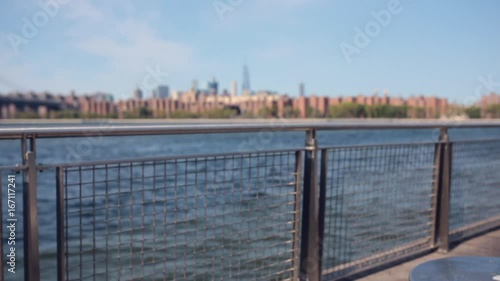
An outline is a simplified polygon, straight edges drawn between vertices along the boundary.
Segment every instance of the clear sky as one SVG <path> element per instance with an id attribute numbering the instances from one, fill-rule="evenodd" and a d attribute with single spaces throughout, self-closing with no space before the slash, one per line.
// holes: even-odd
<path id="1" fill-rule="evenodd" d="M 230 81 L 237 80 L 241 89 L 243 64 L 248 64 L 252 90 L 274 90 L 294 96 L 298 94 L 298 83 L 305 82 L 307 94 L 336 96 L 343 95 L 372 94 L 376 88 L 381 92 L 386 89 L 392 95 L 410 96 L 416 94 L 445 96 L 456 102 L 467 102 L 479 92 L 484 93 L 493 88 L 500 93 L 500 1 L 496 0 L 399 0 L 357 0 L 215 0 L 196 1 L 174 0 L 111 0 L 101 1 L 79 0 L 26 0 L 22 1 L 0 1 L 0 92 L 23 90 L 88 93 L 98 91 L 112 93 L 118 99 L 129 97 L 134 87 L 157 83 L 169 85 L 172 89 L 187 90 L 194 78 L 202 87 L 213 75 L 220 83 L 220 87 L 230 89 Z M 481 87 L 480 77 L 494 81 L 487 87 Z M 47 2 L 53 3 L 47 13 L 39 4 Z M 151 78 L 150 72 L 157 72 L 156 78 Z"/>

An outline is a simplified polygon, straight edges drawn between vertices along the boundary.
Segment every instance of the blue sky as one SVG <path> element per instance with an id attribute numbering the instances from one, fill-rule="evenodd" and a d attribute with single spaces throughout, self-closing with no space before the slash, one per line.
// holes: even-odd
<path id="1" fill-rule="evenodd" d="M 117 99 L 130 97 L 134 87 L 142 85 L 150 70 L 158 69 L 167 75 L 159 75 L 158 82 L 180 90 L 188 89 L 194 78 L 202 86 L 214 75 L 223 88 L 230 88 L 231 81 L 236 80 L 241 87 L 242 68 L 245 63 L 249 66 L 252 90 L 273 90 L 297 96 L 299 82 L 305 82 L 307 93 L 332 96 L 366 94 L 386 90 L 392 95 L 408 96 L 418 94 L 443 96 L 460 103 L 467 102 L 492 88 L 500 93 L 500 0 L 473 1 L 469 0 L 399 0 L 398 14 L 388 8 L 395 0 L 211 0 L 204 1 L 116 0 L 101 1 L 75 0 L 27 0 L 23 1 L 0 1 L 0 36 L 0 92 L 23 90 L 88 93 L 98 91 L 113 93 Z M 379 13 L 383 10 L 391 15 L 391 19 L 372 31 L 369 44 L 360 48 L 347 59 L 340 47 L 342 43 L 355 47 L 356 28 L 364 30 L 376 21 L 372 12 Z M 59 1 L 54 13 L 47 16 L 47 22 L 35 24 L 35 16 L 45 13 L 39 3 Z M 23 17 L 35 25 L 34 35 L 23 33 Z M 481 87 L 480 77 L 494 81 L 487 87 Z"/>

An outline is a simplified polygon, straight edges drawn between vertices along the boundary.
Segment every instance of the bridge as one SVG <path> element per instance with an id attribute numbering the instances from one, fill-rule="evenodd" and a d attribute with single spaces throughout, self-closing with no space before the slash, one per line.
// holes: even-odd
<path id="1" fill-rule="evenodd" d="M 21 245 L 25 251 L 17 253 L 18 271 L 24 273 L 25 280 L 354 280 L 388 280 L 388 275 L 404 280 L 411 268 L 423 260 L 451 255 L 497 255 L 500 220 L 500 137 L 454 139 L 457 130 L 489 129 L 498 132 L 500 122 L 418 122 L 290 123 L 285 120 L 274 120 L 266 124 L 195 125 L 159 125 L 9 128 L 0 130 L 0 140 L 18 139 L 22 147 L 19 162 L 0 167 L 2 185 L 9 175 L 15 175 L 23 201 Z M 63 139 L 69 139 L 77 148 L 93 145 L 102 138 L 169 135 L 248 133 L 248 138 L 259 143 L 264 136 L 303 131 L 306 140 L 303 147 L 223 152 L 187 155 L 163 155 L 125 159 L 100 159 L 80 161 L 47 161 L 38 143 L 57 151 Z M 426 130 L 431 133 L 428 140 L 395 142 L 388 138 L 386 142 L 358 145 L 330 145 L 321 143 L 332 137 L 329 132 L 346 130 L 358 132 L 364 130 L 402 132 Z M 6 253 L 0 253 L 2 273 L 9 274 Z M 9 237 L 4 224 L 0 226 L 4 242 Z M 3 193 L 0 202 L 5 203 L 7 187 L 0 186 Z M 1 208 L 2 223 L 7 222 L 8 214 Z"/>
<path id="2" fill-rule="evenodd" d="M 41 117 L 46 117 L 49 111 L 56 111 L 60 110 L 64 108 L 64 102 L 61 98 L 50 95 L 22 94 L 11 94 L 9 95 L 0 95 L 0 118 L 4 119 L 9 118 L 14 118 L 18 113 L 23 112 L 27 112 L 34 113 Z"/>

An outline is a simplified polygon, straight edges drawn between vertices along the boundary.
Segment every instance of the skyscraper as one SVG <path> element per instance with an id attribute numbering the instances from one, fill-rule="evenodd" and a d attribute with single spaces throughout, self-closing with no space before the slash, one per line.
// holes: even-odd
<path id="1" fill-rule="evenodd" d="M 304 96 L 305 94 L 305 87 L 304 83 L 300 83 L 299 86 L 299 96 Z"/>
<path id="2" fill-rule="evenodd" d="M 160 85 L 155 89 L 153 91 L 153 97 L 158 98 L 165 98 L 169 97 L 169 88 L 168 86 L 164 86 Z"/>
<path id="3" fill-rule="evenodd" d="M 196 92 L 198 89 L 198 84 L 197 80 L 193 80 L 192 82 L 191 89 L 192 91 Z"/>
<path id="4" fill-rule="evenodd" d="M 237 90 L 237 81 L 233 81 L 232 83 L 232 87 L 231 94 L 232 96 L 236 96 L 238 95 Z"/>
<path id="5" fill-rule="evenodd" d="M 138 100 L 141 100 L 143 98 L 143 94 L 140 88 L 136 88 L 133 93 L 133 97 Z"/>
<path id="6" fill-rule="evenodd" d="M 210 94 L 218 94 L 218 83 L 214 77 L 207 83 L 207 89 Z"/>
<path id="7" fill-rule="evenodd" d="M 250 82 L 250 78 L 248 68 L 245 64 L 244 66 L 243 69 L 243 73 L 242 90 L 244 92 L 251 91 Z"/>

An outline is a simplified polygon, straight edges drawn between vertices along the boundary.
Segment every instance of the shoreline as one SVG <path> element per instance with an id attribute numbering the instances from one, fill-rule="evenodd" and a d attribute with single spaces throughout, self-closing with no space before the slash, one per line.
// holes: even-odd
<path id="1" fill-rule="evenodd" d="M 204 124 L 249 124 L 261 124 L 281 120 L 286 122 L 302 124 L 307 123 L 364 123 L 362 124 L 370 123 L 374 124 L 379 123 L 434 123 L 439 122 L 462 123 L 499 123 L 500 119 L 428 119 L 406 118 L 396 119 L 384 118 L 370 119 L 348 118 L 340 118 L 336 119 L 322 118 L 289 119 L 281 118 L 258 118 L 236 119 L 222 119 L 200 118 L 194 118 L 192 119 L 0 119 L 0 125 L 32 124 L 36 125 L 41 124 L 94 124 L 98 123 L 121 124 Z"/>

